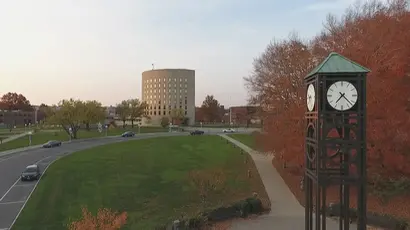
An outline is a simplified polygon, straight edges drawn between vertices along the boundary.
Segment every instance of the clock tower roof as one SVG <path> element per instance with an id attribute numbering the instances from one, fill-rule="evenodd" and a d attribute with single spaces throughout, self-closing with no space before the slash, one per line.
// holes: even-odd
<path id="1" fill-rule="evenodd" d="M 343 56 L 335 52 L 331 52 L 325 60 L 323 61 L 315 68 L 304 78 L 306 78 L 310 77 L 316 74 L 337 73 L 343 74 L 344 73 L 366 73 L 370 72 L 370 70 L 360 65 L 355 62 L 350 60 Z"/>

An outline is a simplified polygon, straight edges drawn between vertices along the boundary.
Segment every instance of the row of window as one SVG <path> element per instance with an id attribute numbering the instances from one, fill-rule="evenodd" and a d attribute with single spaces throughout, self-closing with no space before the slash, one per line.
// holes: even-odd
<path id="1" fill-rule="evenodd" d="M 161 82 L 161 78 L 156 79 L 158 78 L 151 79 L 153 78 L 146 80 L 145 79 L 145 83 L 157 82 Z M 167 78 L 163 78 L 163 82 L 166 82 L 167 80 Z M 173 81 L 176 82 L 177 82 L 177 78 L 173 78 Z M 172 80 L 172 78 L 168 78 L 168 81 L 171 82 Z M 182 82 L 182 78 L 179 78 L 179 82 Z M 184 78 L 184 81 L 187 82 L 187 78 Z"/>
<path id="2" fill-rule="evenodd" d="M 151 101 L 153 99 L 161 99 L 161 95 L 157 95 L 155 94 L 153 95 L 144 95 L 143 100 L 147 101 Z M 176 100 L 177 98 L 182 99 L 182 96 L 184 96 L 180 94 L 178 98 L 176 94 L 175 93 L 173 98 Z M 166 95 L 163 95 L 162 97 L 163 99 L 167 98 Z M 172 99 L 172 95 L 168 95 L 168 98 L 171 99 Z M 185 94 L 185 98 L 187 97 Z"/>
<path id="3" fill-rule="evenodd" d="M 149 110 L 156 110 L 158 108 L 160 110 L 161 108 L 161 105 L 158 105 L 158 107 L 157 106 L 151 106 L 150 105 Z M 170 105 L 168 105 L 168 109 L 171 110 L 172 108 L 172 106 Z M 163 105 L 162 107 L 165 111 L 166 108 L 166 105 Z M 182 105 L 180 103 L 179 109 L 182 109 Z M 178 106 L 174 105 L 174 109 L 178 108 L 176 107 Z M 185 105 L 185 110 L 187 110 L 187 105 Z"/>
<path id="4" fill-rule="evenodd" d="M 164 109 L 164 111 L 149 111 L 148 114 L 151 115 L 155 115 L 153 116 L 160 115 L 167 115 L 167 113 Z M 171 111 L 169 109 L 168 114 L 169 115 L 171 115 Z M 184 114 L 187 115 L 187 111 L 184 111 Z"/>
<path id="5" fill-rule="evenodd" d="M 155 88 L 154 90 L 148 90 L 144 91 L 144 94 L 147 95 L 150 93 L 161 93 L 161 89 L 158 89 L 158 92 Z M 171 92 L 177 93 L 177 89 L 171 90 L 173 89 L 168 89 L 168 94 L 169 93 L 173 93 Z M 181 89 L 179 89 L 179 93 L 185 92 L 186 93 L 187 93 L 187 89 L 184 90 L 184 91 Z M 166 93 L 167 90 L 165 89 L 163 89 L 162 92 L 165 93 Z"/>
<path id="6" fill-rule="evenodd" d="M 145 84 L 144 87 L 144 89 L 153 88 L 160 88 L 161 86 L 161 84 Z M 172 86 L 172 85 L 170 82 L 168 85 L 168 88 L 171 88 Z M 182 88 L 183 86 L 182 84 L 179 84 L 179 88 Z M 174 84 L 174 88 L 177 88 L 178 85 L 176 84 Z M 185 85 L 184 83 L 184 88 L 187 88 L 188 87 L 186 83 Z M 166 84 L 164 82 L 163 87 L 164 88 L 166 88 Z"/>

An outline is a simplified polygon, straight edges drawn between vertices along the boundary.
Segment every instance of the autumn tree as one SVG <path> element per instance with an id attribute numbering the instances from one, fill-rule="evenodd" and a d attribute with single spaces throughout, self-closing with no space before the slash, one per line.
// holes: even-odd
<path id="1" fill-rule="evenodd" d="M 128 99 L 127 102 L 129 106 L 129 118 L 131 122 L 132 128 L 134 127 L 134 121 L 136 121 L 138 119 L 142 119 L 148 106 L 146 102 L 142 102 L 138 99 Z"/>
<path id="2" fill-rule="evenodd" d="M 408 1 L 402 0 L 395 0 L 386 4 L 379 1 L 370 1 L 350 7 L 340 19 L 332 15 L 328 16 L 323 31 L 309 42 L 305 42 L 292 35 L 287 40 L 271 42 L 261 56 L 256 58 L 253 64 L 253 73 L 245 79 L 251 96 L 250 101 L 262 107 L 265 129 L 269 134 L 265 143 L 282 156 L 284 161 L 292 161 L 298 164 L 303 164 L 303 141 L 305 101 L 305 90 L 302 78 L 331 52 L 337 52 L 358 63 L 370 69 L 367 80 L 368 141 L 369 147 L 368 162 L 369 169 L 385 174 L 410 175 L 410 168 L 405 166 L 410 162 L 410 158 L 406 153 L 410 146 L 408 131 L 410 127 L 409 113 L 408 109 L 410 94 L 410 47 L 408 43 L 410 36 L 410 17 Z"/>
<path id="3" fill-rule="evenodd" d="M 253 67 L 253 74 L 245 79 L 246 85 L 251 93 L 250 103 L 260 105 L 263 112 L 262 116 L 270 123 L 266 124 L 265 131 L 269 132 L 269 137 L 266 143 L 269 147 L 280 153 L 286 150 L 286 161 L 295 161 L 299 164 L 303 164 L 303 158 L 299 152 L 303 152 L 303 138 L 304 126 L 303 121 L 304 109 L 303 111 L 305 93 L 304 88 L 303 77 L 313 68 L 315 63 L 314 58 L 309 50 L 307 45 L 295 34 L 291 34 L 288 40 L 270 42 L 263 54 L 254 60 Z"/>
<path id="4" fill-rule="evenodd" d="M 129 119 L 131 110 L 130 109 L 130 105 L 127 100 L 123 100 L 121 103 L 116 105 L 116 112 L 119 117 L 123 122 L 123 128 L 125 128 L 125 124 L 128 119 Z"/>
<path id="5" fill-rule="evenodd" d="M 95 216 L 86 208 L 84 206 L 82 209 L 82 215 L 80 219 L 72 222 L 68 226 L 68 230 L 118 230 L 126 224 L 127 218 L 127 213 L 125 212 L 119 213 L 106 208 L 100 208 Z"/>
<path id="6" fill-rule="evenodd" d="M 325 29 L 320 36 L 315 38 L 313 49 L 315 55 L 320 58 L 330 51 L 335 51 L 346 56 L 370 69 L 367 80 L 367 111 L 368 117 L 367 136 L 369 152 L 368 157 L 369 169 L 392 176 L 403 175 L 410 175 L 410 168 L 406 166 L 410 162 L 410 158 L 407 153 L 410 146 L 408 131 L 410 129 L 409 112 L 407 108 L 410 96 L 410 48 L 409 44 L 410 34 L 410 22 L 409 1 L 397 0 L 385 4 L 380 1 L 372 1 L 349 8 L 342 18 L 338 19 L 334 16 L 329 16 L 325 25 Z"/>
<path id="7" fill-rule="evenodd" d="M 201 108 L 203 111 L 204 117 L 210 122 L 220 121 L 221 117 L 220 110 L 220 106 L 219 102 L 215 99 L 213 95 L 207 95 L 205 99 L 202 104 Z"/>
<path id="8" fill-rule="evenodd" d="M 30 103 L 30 102 L 24 95 L 15 93 L 16 92 L 11 92 L 4 94 L 0 99 L 0 103 L 1 109 L 8 110 L 17 110 L 28 111 L 32 111 L 33 109 Z"/>
<path id="9" fill-rule="evenodd" d="M 104 120 L 106 115 L 103 107 L 101 103 L 97 101 L 93 100 L 91 100 L 83 102 L 84 121 L 82 122 L 86 125 L 86 129 L 89 130 L 90 130 L 90 124 L 100 122 Z"/>
<path id="10" fill-rule="evenodd" d="M 80 126 L 84 121 L 85 110 L 84 109 L 84 102 L 80 100 L 70 99 L 66 100 L 62 100 L 56 105 L 51 106 L 46 109 L 47 123 L 52 124 L 61 125 L 64 130 L 73 138 L 76 139 L 77 137 L 77 131 L 79 130 Z M 69 132 L 71 128 L 72 133 Z"/>

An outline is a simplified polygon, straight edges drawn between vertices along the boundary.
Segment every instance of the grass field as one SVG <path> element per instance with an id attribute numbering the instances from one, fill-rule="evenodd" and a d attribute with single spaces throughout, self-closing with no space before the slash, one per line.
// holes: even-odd
<path id="1" fill-rule="evenodd" d="M 199 211 L 209 208 L 213 208 L 252 196 L 253 192 L 257 192 L 263 201 L 268 198 L 253 161 L 244 161 L 246 155 L 242 155 L 239 150 L 217 136 L 184 136 L 182 137 L 166 137 L 118 143 L 99 147 L 75 153 L 64 158 L 51 165 L 15 224 L 12 230 L 54 230 L 65 229 L 70 220 L 79 218 L 81 214 L 81 206 L 87 206 L 94 214 L 99 207 L 105 207 L 120 211 L 126 211 L 128 215 L 127 223 L 124 229 L 155 229 L 156 226 L 168 223 L 176 218 L 180 218 L 182 214 L 193 216 Z M 199 194 L 198 180 L 204 182 L 209 181 L 220 182 L 216 190 L 207 193 L 206 203 L 202 200 Z M 248 179 L 248 169 L 253 176 Z M 215 179 L 211 175 L 219 175 Z"/>
<path id="2" fill-rule="evenodd" d="M 262 151 L 262 147 L 257 144 L 256 137 L 254 134 L 229 134 L 228 136 L 233 138 L 237 140 L 251 148 L 255 150 Z"/>
<path id="3" fill-rule="evenodd" d="M 42 144 L 50 140 L 54 140 L 69 141 L 69 135 L 65 131 L 61 130 L 54 131 L 46 130 L 44 131 L 40 131 L 33 134 L 32 139 L 32 145 L 37 145 Z M 24 137 L 8 142 L 0 144 L 0 152 L 8 150 L 17 148 L 26 147 L 29 145 L 29 137 L 25 135 Z M 77 134 L 78 139 L 90 138 L 99 137 L 105 137 L 105 130 L 101 134 L 96 130 L 87 131 L 85 130 L 79 130 Z M 109 129 L 106 135 L 113 136 L 119 135 L 126 131 L 134 131 L 138 133 L 138 129 L 128 129 L 117 128 L 113 129 Z M 140 130 L 141 133 L 160 132 L 165 132 L 169 130 L 163 128 L 157 127 L 141 127 Z"/>

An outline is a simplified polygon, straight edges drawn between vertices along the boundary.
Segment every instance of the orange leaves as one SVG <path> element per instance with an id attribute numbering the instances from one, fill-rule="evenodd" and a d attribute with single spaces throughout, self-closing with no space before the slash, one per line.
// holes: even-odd
<path id="1" fill-rule="evenodd" d="M 410 167 L 400 166 L 410 164 L 410 159 L 408 155 L 410 151 L 410 100 L 410 47 L 407 43 L 410 39 L 410 20 L 409 3 L 404 0 L 394 0 L 385 5 L 378 1 L 371 1 L 349 8 L 339 20 L 334 16 L 329 16 L 320 35 L 313 38 L 310 43 L 305 43 L 293 36 L 288 40 L 269 44 L 264 53 L 255 60 L 253 74 L 245 80 L 251 95 L 255 95 L 251 101 L 261 105 L 265 114 L 264 127 L 268 134 L 264 139 L 265 145 L 279 153 L 283 153 L 282 160 L 290 163 L 299 164 L 303 162 L 304 119 L 305 103 L 305 89 L 303 83 L 303 77 L 331 52 L 337 52 L 363 65 L 371 70 L 367 79 L 367 139 L 369 146 L 368 157 L 369 169 L 388 175 L 410 175 Z"/>
<path id="2" fill-rule="evenodd" d="M 98 211 L 96 216 L 92 215 L 92 213 L 85 208 L 82 208 L 82 217 L 78 220 L 71 223 L 68 228 L 70 230 L 117 230 L 126 224 L 127 217 L 127 213 L 125 212 L 119 214 L 106 208 L 100 208 Z"/>

